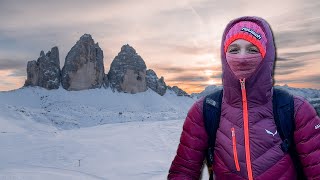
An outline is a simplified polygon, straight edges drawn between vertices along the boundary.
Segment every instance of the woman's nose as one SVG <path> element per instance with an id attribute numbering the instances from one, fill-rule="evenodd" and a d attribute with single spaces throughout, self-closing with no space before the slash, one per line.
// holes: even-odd
<path id="1" fill-rule="evenodd" d="M 242 55 L 246 55 L 246 53 L 247 53 L 245 49 L 241 49 L 239 53 L 240 57 Z"/>

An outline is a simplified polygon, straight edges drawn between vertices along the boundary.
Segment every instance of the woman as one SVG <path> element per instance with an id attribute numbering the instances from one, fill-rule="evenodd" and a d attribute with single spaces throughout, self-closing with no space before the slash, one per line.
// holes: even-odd
<path id="1" fill-rule="evenodd" d="M 266 21 L 257 17 L 241 17 L 230 22 L 227 26 L 223 35 L 221 47 L 221 53 L 223 76 L 223 95 L 221 109 L 220 124 L 216 134 L 216 140 L 214 148 L 214 161 L 212 168 L 216 179 L 255 179 L 259 180 L 274 179 L 297 179 L 295 168 L 289 154 L 283 152 L 280 146 L 282 141 L 278 133 L 273 114 L 272 100 L 273 80 L 273 65 L 275 58 L 275 48 L 272 31 Z M 199 179 L 208 146 L 208 137 L 204 125 L 202 105 L 204 98 L 200 98 L 191 108 L 186 118 L 177 152 L 169 171 L 168 179 Z M 308 179 L 320 179 L 320 127 L 320 119 L 311 105 L 303 98 L 294 96 L 294 120 L 295 124 L 294 141 L 299 159 L 302 165 L 304 174 Z"/>

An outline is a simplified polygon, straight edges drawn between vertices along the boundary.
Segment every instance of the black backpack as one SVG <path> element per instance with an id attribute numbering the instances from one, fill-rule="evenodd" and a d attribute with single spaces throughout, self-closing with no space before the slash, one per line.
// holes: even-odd
<path id="1" fill-rule="evenodd" d="M 283 90 L 273 88 L 273 109 L 275 122 L 280 136 L 283 142 L 281 144 L 281 148 L 285 153 L 289 153 L 292 160 L 295 166 L 296 171 L 298 179 L 306 179 L 303 172 L 302 166 L 297 153 L 293 138 L 293 134 L 295 129 L 294 114 L 294 103 L 293 96 L 287 92 Z M 206 158 L 206 162 L 210 175 L 210 180 L 214 179 L 213 178 L 212 165 L 214 161 L 213 156 L 217 130 L 219 127 L 221 111 L 221 104 L 222 100 L 223 90 L 219 90 L 206 96 L 203 102 L 203 114 L 206 132 L 207 132 L 209 137 L 208 142 L 209 147 L 207 151 Z"/>

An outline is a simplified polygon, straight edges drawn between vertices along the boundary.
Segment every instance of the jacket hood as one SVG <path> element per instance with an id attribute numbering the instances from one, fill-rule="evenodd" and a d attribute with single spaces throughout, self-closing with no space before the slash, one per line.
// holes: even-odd
<path id="1" fill-rule="evenodd" d="M 245 83 L 247 95 L 248 103 L 248 107 L 253 107 L 267 103 L 272 97 L 273 78 L 273 66 L 276 56 L 276 52 L 273 35 L 272 31 L 268 23 L 263 19 L 259 17 L 250 16 L 246 16 L 235 19 L 228 23 L 225 29 L 222 37 L 221 46 L 222 75 L 222 81 L 224 92 L 223 98 L 226 102 L 232 106 L 237 107 L 242 106 L 242 102 L 241 87 L 239 79 L 236 78 L 229 66 L 226 59 L 226 55 L 224 49 L 224 43 L 228 32 L 233 25 L 241 21 L 250 21 L 255 23 L 261 27 L 265 34 L 267 39 L 266 49 L 266 53 L 260 64 L 258 66 L 255 71 L 250 77 L 246 79 L 246 83 Z"/>

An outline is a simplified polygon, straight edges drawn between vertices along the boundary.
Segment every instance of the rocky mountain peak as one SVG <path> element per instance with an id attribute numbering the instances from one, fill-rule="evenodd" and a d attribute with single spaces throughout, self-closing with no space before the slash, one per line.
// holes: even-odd
<path id="1" fill-rule="evenodd" d="M 111 64 L 108 76 L 109 83 L 112 89 L 116 89 L 119 92 L 125 92 L 134 93 L 143 92 L 147 90 L 146 81 L 145 76 L 146 78 L 146 65 L 143 59 L 136 53 L 135 49 L 128 45 L 122 46 L 121 50 L 118 54 L 114 59 Z"/>
<path id="2" fill-rule="evenodd" d="M 65 89 L 70 90 L 80 90 L 96 88 L 100 88 L 103 84 L 104 74 L 103 52 L 98 44 L 94 44 L 94 40 L 90 34 L 84 34 L 80 39 L 71 49 L 68 53 L 65 60 L 65 64 L 62 70 L 62 85 Z"/>
<path id="3" fill-rule="evenodd" d="M 44 51 L 40 51 L 40 56 L 37 60 L 29 61 L 27 67 L 27 79 L 25 82 L 25 86 L 39 86 L 50 90 L 51 89 L 58 89 L 60 85 L 61 78 L 60 75 L 60 67 L 59 52 L 58 47 L 53 47 L 50 52 L 49 50 L 45 56 Z"/>
<path id="4" fill-rule="evenodd" d="M 85 42 L 94 43 L 94 41 L 91 35 L 89 34 L 85 34 L 81 36 L 78 42 L 80 41 L 81 42 Z"/>
<path id="5" fill-rule="evenodd" d="M 63 68 L 60 70 L 59 52 L 58 47 L 54 47 L 46 53 L 43 51 L 40 52 L 40 57 L 35 61 L 29 61 L 27 65 L 27 79 L 25 82 L 25 86 L 38 86 L 50 89 L 55 89 L 60 88 L 60 83 L 65 90 L 83 90 L 103 87 L 118 91 L 132 94 L 145 91 L 149 88 L 162 96 L 166 93 L 167 89 L 174 91 L 177 95 L 181 96 L 188 95 L 184 91 L 177 87 L 173 87 L 167 86 L 162 75 L 159 79 L 154 69 L 147 69 L 146 63 L 133 47 L 128 44 L 122 46 L 118 54 L 111 63 L 109 72 L 105 75 L 104 67 L 103 52 L 98 43 L 96 43 L 90 34 L 83 34 L 67 54 Z"/>
<path id="6" fill-rule="evenodd" d="M 156 92 L 160 95 L 162 96 L 166 93 L 167 87 L 165 81 L 164 83 L 164 78 L 162 77 L 159 79 L 154 70 L 150 69 L 149 68 L 146 72 L 146 76 L 147 86 L 151 89 Z"/>
<path id="7" fill-rule="evenodd" d="M 120 55 L 121 54 L 134 54 L 132 55 L 136 54 L 136 50 L 128 44 L 124 45 L 121 47 Z"/>
<path id="8" fill-rule="evenodd" d="M 45 54 L 43 50 L 40 52 L 40 57 L 45 56 Z"/>

